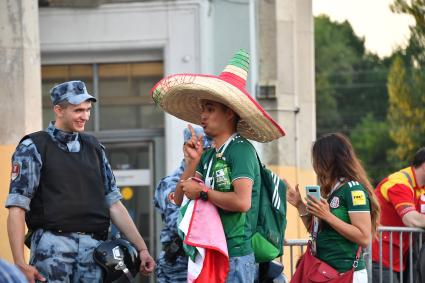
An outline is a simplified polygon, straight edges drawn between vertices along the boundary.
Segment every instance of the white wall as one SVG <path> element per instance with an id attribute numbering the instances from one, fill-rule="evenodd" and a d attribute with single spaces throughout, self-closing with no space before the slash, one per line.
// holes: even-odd
<path id="1" fill-rule="evenodd" d="M 108 4 L 92 9 L 54 8 L 40 8 L 40 20 L 41 60 L 43 64 L 90 63 L 99 62 L 142 61 L 164 59 L 165 75 L 177 73 L 200 73 L 211 69 L 211 41 L 208 37 L 208 33 L 203 32 L 211 29 L 210 18 L 208 13 L 210 5 L 207 0 L 195 0 L 191 1 L 161 1 L 137 3 Z M 170 172 L 178 166 L 182 157 L 183 129 L 187 123 L 166 114 L 165 121 L 165 144 L 166 172 Z"/>

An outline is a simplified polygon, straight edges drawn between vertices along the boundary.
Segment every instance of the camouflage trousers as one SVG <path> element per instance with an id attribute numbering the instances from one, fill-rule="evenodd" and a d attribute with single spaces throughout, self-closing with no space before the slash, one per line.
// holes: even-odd
<path id="1" fill-rule="evenodd" d="M 33 235 L 31 241 L 31 247 L 30 264 L 36 267 L 39 272 L 46 278 L 49 283 L 61 283 L 65 282 L 69 283 L 96 282 L 102 282 L 102 270 L 95 262 L 93 258 L 93 250 L 101 243 L 88 235 L 74 233 L 58 234 L 53 232 L 37 229 Z"/>
<path id="2" fill-rule="evenodd" d="M 186 283 L 187 281 L 188 261 L 187 257 L 183 257 L 181 256 L 177 257 L 176 261 L 171 263 L 165 260 L 164 251 L 162 251 L 159 256 L 157 260 L 156 273 L 158 283 Z"/>

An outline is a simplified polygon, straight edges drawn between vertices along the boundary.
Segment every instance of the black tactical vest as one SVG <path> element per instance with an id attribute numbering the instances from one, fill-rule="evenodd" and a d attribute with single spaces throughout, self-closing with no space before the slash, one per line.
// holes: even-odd
<path id="1" fill-rule="evenodd" d="M 39 185 L 35 194 L 30 203 L 30 211 L 26 213 L 26 222 L 28 227 L 33 230 L 40 228 L 51 230 L 61 230 L 65 232 L 102 232 L 108 229 L 110 222 L 109 210 L 106 202 L 102 169 L 102 153 L 100 144 L 95 137 L 79 133 L 79 139 L 81 147 L 79 152 L 67 152 L 59 148 L 47 132 L 43 131 L 28 135 L 22 139 L 31 138 L 41 156 L 42 162 L 42 167 Z"/>

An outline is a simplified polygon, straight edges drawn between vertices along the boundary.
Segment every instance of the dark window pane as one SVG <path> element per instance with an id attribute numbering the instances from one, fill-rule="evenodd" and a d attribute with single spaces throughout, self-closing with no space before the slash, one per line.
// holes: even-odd
<path id="1" fill-rule="evenodd" d="M 160 80 L 163 75 L 163 66 L 162 62 L 151 62 L 147 63 L 130 63 L 108 64 L 99 64 L 99 71 L 100 125 L 100 130 L 127 129 L 150 128 L 164 128 L 164 115 L 162 110 L 157 108 L 154 104 L 150 94 L 150 90 L 156 82 Z"/>

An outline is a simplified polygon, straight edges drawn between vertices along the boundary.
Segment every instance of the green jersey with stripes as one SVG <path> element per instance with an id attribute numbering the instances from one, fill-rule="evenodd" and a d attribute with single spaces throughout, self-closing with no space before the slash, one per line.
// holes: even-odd
<path id="1" fill-rule="evenodd" d="M 317 257 L 326 262 L 340 272 L 344 272 L 352 268 L 356 255 L 358 249 L 358 245 L 342 236 L 336 231 L 325 221 L 321 221 L 320 228 L 317 237 Z M 370 201 L 368 193 L 362 185 L 355 181 L 351 181 L 344 184 L 330 194 L 327 200 L 329 204 L 331 213 L 343 221 L 351 224 L 349 216 L 350 213 L 366 213 L 370 214 Z M 365 268 L 365 263 L 362 254 L 361 256 L 356 270 L 360 270 Z"/>
<path id="2" fill-rule="evenodd" d="M 204 180 L 211 176 L 213 189 L 223 192 L 234 192 L 233 183 L 236 179 L 247 178 L 253 181 L 251 201 L 251 208 L 246 212 L 233 212 L 218 208 L 219 213 L 225 234 L 230 257 L 243 256 L 253 252 L 251 241 L 254 230 L 257 225 L 259 200 L 259 193 L 261 182 L 259 163 L 256 155 L 256 151 L 249 141 L 237 134 L 228 145 L 223 154 L 219 153 L 213 148 L 203 153 L 199 164 L 196 171 L 201 175 Z M 212 169 L 208 173 L 208 168 L 212 158 Z"/>

